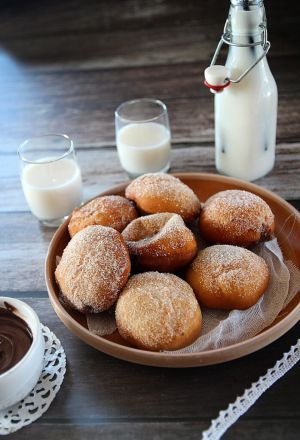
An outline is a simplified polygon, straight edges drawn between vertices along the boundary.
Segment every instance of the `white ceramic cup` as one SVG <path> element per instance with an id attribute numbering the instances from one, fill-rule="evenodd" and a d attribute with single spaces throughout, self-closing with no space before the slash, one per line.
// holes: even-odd
<path id="1" fill-rule="evenodd" d="M 6 308 L 5 303 L 11 305 L 16 309 L 14 313 L 25 321 L 31 330 L 33 338 L 32 343 L 28 351 L 20 361 L 10 369 L 0 375 L 0 411 L 20 401 L 29 394 L 36 384 L 39 378 L 43 368 L 44 348 L 45 345 L 40 322 L 38 316 L 32 308 L 24 302 L 17 299 L 6 297 L 0 297 L 0 307 Z"/>

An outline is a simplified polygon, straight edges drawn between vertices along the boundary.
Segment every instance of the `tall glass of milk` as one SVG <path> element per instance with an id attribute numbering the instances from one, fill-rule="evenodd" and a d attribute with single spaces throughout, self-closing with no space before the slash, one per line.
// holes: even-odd
<path id="1" fill-rule="evenodd" d="M 53 134 L 49 134 L 29 139 L 22 143 L 18 150 L 19 157 L 22 165 L 21 174 L 22 187 L 26 200 L 33 215 L 44 224 L 48 226 L 55 227 L 61 224 L 74 208 L 80 205 L 82 201 L 82 182 L 80 169 L 76 159 L 73 141 L 67 135 Z"/>
<path id="2" fill-rule="evenodd" d="M 143 98 L 125 102 L 118 107 L 115 113 L 116 135 L 116 143 L 120 161 L 122 166 L 130 177 L 134 178 L 142 174 L 150 172 L 167 172 L 170 166 L 171 139 L 168 114 L 166 105 L 159 100 Z"/>

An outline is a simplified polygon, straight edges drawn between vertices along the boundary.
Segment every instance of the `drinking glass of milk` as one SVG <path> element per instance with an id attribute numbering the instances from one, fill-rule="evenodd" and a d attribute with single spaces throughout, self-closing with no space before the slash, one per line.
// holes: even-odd
<path id="1" fill-rule="evenodd" d="M 48 226 L 55 227 L 59 225 L 64 221 L 65 217 L 71 213 L 73 209 L 81 204 L 82 200 L 82 186 L 81 173 L 76 159 L 73 141 L 67 135 L 57 134 L 49 134 L 29 139 L 22 143 L 18 150 L 19 157 L 22 165 L 21 175 L 21 179 L 23 190 L 26 200 L 33 215 L 44 224 Z"/>
<path id="2" fill-rule="evenodd" d="M 116 140 L 117 148 L 121 164 L 124 169 L 131 178 L 135 178 L 142 174 L 150 172 L 167 172 L 170 166 L 171 139 L 168 114 L 166 105 L 159 100 L 143 98 L 122 103 L 117 109 L 115 113 L 116 135 Z"/>

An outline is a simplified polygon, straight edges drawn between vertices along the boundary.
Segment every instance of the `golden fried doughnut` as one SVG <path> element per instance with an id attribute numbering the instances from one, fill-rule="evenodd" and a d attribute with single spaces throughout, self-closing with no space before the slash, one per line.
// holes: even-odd
<path id="1" fill-rule="evenodd" d="M 160 213 L 138 218 L 129 224 L 122 233 L 129 250 L 130 255 L 138 267 L 148 270 L 157 270 L 163 272 L 173 272 L 187 264 L 197 255 L 197 244 L 193 233 L 186 227 L 184 222 L 178 214 L 168 213 Z"/>
<path id="2" fill-rule="evenodd" d="M 109 309 L 116 301 L 120 292 L 126 283 L 131 269 L 131 264 L 128 250 L 120 233 L 113 228 L 101 226 L 88 226 L 73 237 L 64 250 L 62 257 L 56 269 L 55 274 L 56 280 L 60 287 L 63 301 L 78 311 L 85 313 L 97 313 Z"/>
<path id="3" fill-rule="evenodd" d="M 125 194 L 127 198 L 136 202 L 137 206 L 142 213 L 151 214 L 163 212 L 179 213 L 185 222 L 190 222 L 196 218 L 200 211 L 201 206 L 198 198 L 191 189 L 177 178 L 171 175 L 162 173 L 149 173 L 139 177 L 130 183 L 126 189 Z"/>
<path id="4" fill-rule="evenodd" d="M 83 206 L 74 210 L 71 216 L 68 227 L 71 238 L 78 232 L 88 226 L 93 225 L 99 225 L 112 227 L 120 232 L 133 220 L 138 217 L 138 215 L 133 203 L 126 198 L 116 195 L 109 195 L 95 198 Z"/>
<path id="5" fill-rule="evenodd" d="M 270 273 L 267 265 L 263 258 L 244 248 L 230 245 L 216 245 L 202 249 L 187 271 L 186 279 L 193 289 L 201 305 L 211 308 L 226 309 L 224 310 L 238 309 L 242 310 L 250 307 L 255 304 L 268 287 Z"/>
<path id="6" fill-rule="evenodd" d="M 249 246 L 258 242 L 268 240 L 274 232 L 275 225 L 273 213 L 267 203 L 259 197 L 250 192 L 239 190 L 227 190 L 218 193 L 209 198 L 206 202 L 200 214 L 199 227 L 203 238 L 212 243 L 220 243 L 244 246 Z"/>
<path id="7" fill-rule="evenodd" d="M 122 337 L 132 345 L 139 348 L 153 351 L 174 350 L 190 345 L 200 334 L 202 319 L 200 308 L 191 287 L 184 281 L 175 275 L 156 272 L 146 272 L 131 277 L 119 298 L 116 307 L 116 319 L 118 330 Z"/>

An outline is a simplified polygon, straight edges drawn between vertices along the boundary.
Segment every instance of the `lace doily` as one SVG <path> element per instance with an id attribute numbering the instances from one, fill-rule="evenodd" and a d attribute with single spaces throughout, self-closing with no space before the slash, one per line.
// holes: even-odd
<path id="1" fill-rule="evenodd" d="M 300 339 L 298 339 L 297 343 L 291 347 L 288 353 L 284 353 L 283 357 L 277 361 L 273 368 L 270 368 L 265 375 L 260 377 L 256 382 L 252 383 L 251 387 L 245 390 L 244 394 L 236 398 L 235 402 L 230 404 L 226 410 L 220 411 L 219 416 L 211 422 L 210 428 L 202 433 L 202 440 L 219 440 L 222 436 L 238 419 L 242 415 L 254 404 L 259 397 L 279 379 L 291 369 L 300 359 Z"/>
<path id="2" fill-rule="evenodd" d="M 45 341 L 44 366 L 40 377 L 36 385 L 27 397 L 18 403 L 4 410 L 0 411 L 0 435 L 6 435 L 14 432 L 38 419 L 49 407 L 56 395 L 63 381 L 66 369 L 66 358 L 64 350 L 59 340 L 54 333 L 50 331 L 48 327 L 42 325 L 42 330 Z"/>

